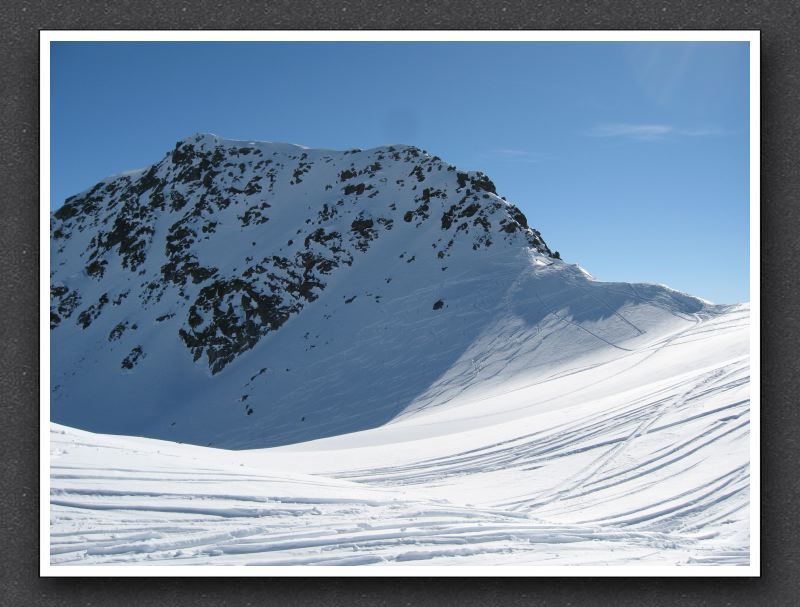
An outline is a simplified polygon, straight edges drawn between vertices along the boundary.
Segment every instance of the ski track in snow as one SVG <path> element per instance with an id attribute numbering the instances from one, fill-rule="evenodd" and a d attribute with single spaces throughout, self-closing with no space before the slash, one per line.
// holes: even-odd
<path id="1" fill-rule="evenodd" d="M 410 145 L 335 152 L 267 142 L 238 142 L 202 133 L 183 140 L 149 169 L 107 179 L 70 200 L 51 217 L 51 428 L 50 562 L 65 565 L 743 565 L 749 562 L 749 305 L 717 306 L 659 285 L 604 283 L 555 255 L 517 207 L 498 194 L 492 181 L 480 172 L 462 170 Z"/>
<path id="2" fill-rule="evenodd" d="M 480 364 L 502 367 L 503 357 L 518 356 L 514 348 L 494 352 L 495 359 L 461 365 L 457 374 L 442 379 L 416 409 L 377 429 L 284 447 L 239 451 L 228 451 L 148 439 L 95 434 L 53 424 L 51 430 L 51 563 L 58 565 L 92 564 L 211 565 L 622 565 L 744 565 L 749 563 L 749 357 L 730 344 L 746 342 L 748 309 L 744 305 L 715 316 L 687 318 L 672 334 L 614 349 L 615 355 L 556 365 L 532 379 L 502 377 L 483 392 L 457 390 Z"/>

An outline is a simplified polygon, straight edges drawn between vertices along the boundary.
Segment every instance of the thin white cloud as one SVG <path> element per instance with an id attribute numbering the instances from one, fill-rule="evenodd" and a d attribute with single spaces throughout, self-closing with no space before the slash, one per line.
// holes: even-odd
<path id="1" fill-rule="evenodd" d="M 626 124 L 606 124 L 593 127 L 587 134 L 592 137 L 611 138 L 624 138 L 644 140 L 649 140 L 661 138 L 669 134 L 674 132 L 673 127 L 667 125 L 649 124 L 644 125 Z"/>
<path id="2" fill-rule="evenodd" d="M 707 137 L 720 136 L 726 134 L 726 132 L 720 129 L 714 128 L 699 128 L 697 129 L 683 129 L 677 132 L 681 135 L 689 137 Z"/>
<path id="3" fill-rule="evenodd" d="M 620 138 L 644 141 L 656 141 L 665 139 L 670 136 L 675 137 L 706 137 L 723 135 L 724 131 L 712 127 L 691 129 L 677 128 L 670 125 L 656 124 L 626 124 L 605 124 L 597 125 L 584 134 L 588 136 L 600 138 Z"/>

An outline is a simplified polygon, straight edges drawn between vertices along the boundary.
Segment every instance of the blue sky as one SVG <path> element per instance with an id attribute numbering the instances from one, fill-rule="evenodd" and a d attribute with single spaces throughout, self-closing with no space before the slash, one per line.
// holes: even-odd
<path id="1" fill-rule="evenodd" d="M 155 163 L 180 139 L 196 132 L 211 132 L 226 138 L 283 141 L 338 150 L 403 142 L 416 145 L 464 169 L 485 171 L 495 182 L 499 193 L 519 205 L 552 248 L 560 251 L 565 261 L 579 263 L 600 280 L 659 282 L 722 304 L 749 300 L 749 108 L 748 45 L 742 43 L 59 43 L 51 47 L 51 207 L 58 208 L 66 197 L 86 189 L 105 176 Z"/>

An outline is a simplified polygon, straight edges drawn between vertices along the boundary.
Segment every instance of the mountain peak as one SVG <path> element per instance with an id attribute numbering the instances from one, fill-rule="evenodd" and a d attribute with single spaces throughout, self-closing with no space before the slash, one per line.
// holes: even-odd
<path id="1" fill-rule="evenodd" d="M 251 148 L 258 149 L 262 151 L 280 151 L 286 153 L 292 153 L 301 152 L 311 149 L 306 146 L 292 143 L 254 140 L 240 140 L 223 138 L 215 134 L 210 133 L 199 132 L 181 139 L 176 142 L 175 149 L 185 146 L 191 146 L 199 150 L 212 152 L 218 148 L 230 148 L 234 149 L 243 148 Z"/>
<path id="2" fill-rule="evenodd" d="M 68 200 L 52 217 L 51 310 L 54 420 L 99 431 L 124 432 L 198 442 L 210 437 L 230 446 L 262 446 L 377 426 L 439 392 L 438 384 L 451 367 L 471 351 L 486 332 L 511 330 L 496 323 L 523 322 L 525 338 L 539 344 L 540 356 L 561 358 L 572 348 L 605 348 L 646 331 L 634 323 L 621 323 L 606 335 L 596 324 L 609 322 L 628 301 L 654 301 L 654 318 L 702 310 L 699 300 L 658 288 L 618 286 L 601 291 L 589 275 L 558 260 L 520 210 L 500 196 L 492 179 L 478 171 L 464 171 L 414 146 L 389 145 L 365 150 L 331 151 L 281 143 L 227 140 L 208 133 L 182 138 L 161 161 L 141 171 L 115 176 Z M 552 321 L 580 328 L 572 343 L 549 339 L 545 328 Z"/>

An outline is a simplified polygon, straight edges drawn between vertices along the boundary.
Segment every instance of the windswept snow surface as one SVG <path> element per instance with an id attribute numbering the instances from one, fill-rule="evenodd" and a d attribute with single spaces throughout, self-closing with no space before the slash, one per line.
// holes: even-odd
<path id="1" fill-rule="evenodd" d="M 498 334 L 507 347 L 488 350 L 477 371 L 468 364 L 456 365 L 414 409 L 379 428 L 289 446 L 233 451 L 148 439 L 96 434 L 53 424 L 51 431 L 51 563 L 55 565 L 123 564 L 182 565 L 740 565 L 749 564 L 749 400 L 748 307 L 743 304 L 679 320 L 653 340 L 640 337 L 617 347 L 524 370 L 513 368 L 523 344 Z M 486 372 L 486 380 L 463 391 L 468 374 Z"/>
<path id="2" fill-rule="evenodd" d="M 53 564 L 181 564 L 450 565 L 747 564 L 749 559 L 749 306 L 716 306 L 659 285 L 598 282 L 580 267 L 559 260 L 517 207 L 498 194 L 492 181 L 481 172 L 463 171 L 411 145 L 339 152 L 264 142 L 237 142 L 202 134 L 179 141 L 156 165 L 104 181 L 65 202 L 51 220 L 51 559 Z"/>

